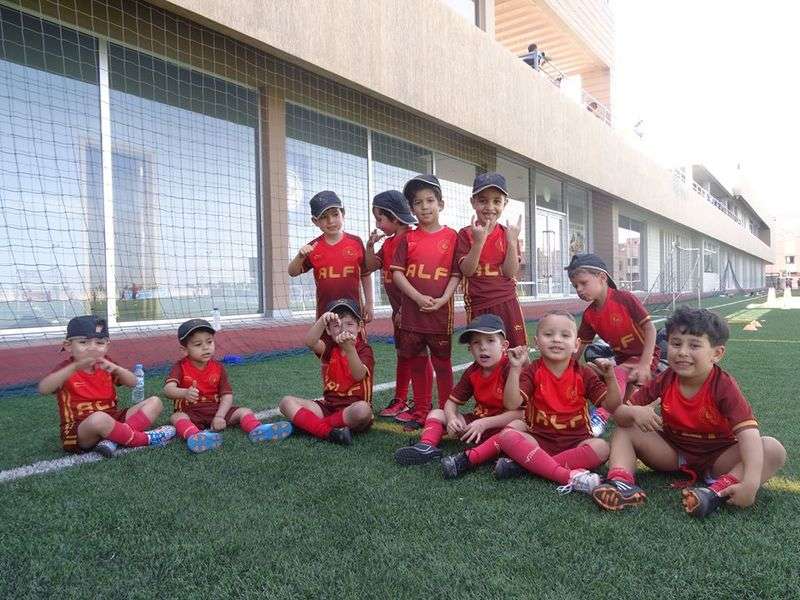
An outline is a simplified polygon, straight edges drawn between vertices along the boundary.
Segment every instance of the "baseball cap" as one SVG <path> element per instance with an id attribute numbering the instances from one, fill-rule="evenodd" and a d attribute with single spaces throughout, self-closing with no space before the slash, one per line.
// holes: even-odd
<path id="1" fill-rule="evenodd" d="M 608 279 L 608 285 L 613 288 L 618 289 L 605 263 L 600 257 L 595 254 L 588 253 L 584 254 L 573 255 L 569 264 L 565 269 L 570 277 L 577 269 L 584 269 L 606 273 Z"/>
<path id="2" fill-rule="evenodd" d="M 106 319 L 100 318 L 94 315 L 85 315 L 72 318 L 67 325 L 66 339 L 79 337 L 103 339 L 104 338 L 109 338 L 109 333 Z"/>
<path id="3" fill-rule="evenodd" d="M 486 173 L 480 174 L 475 177 L 472 190 L 472 196 L 476 195 L 487 188 L 494 187 L 498 189 L 506 196 L 508 196 L 506 179 L 502 174 L 495 172 L 490 172 Z"/>
<path id="4" fill-rule="evenodd" d="M 437 177 L 432 174 L 419 174 L 414 177 L 405 184 L 403 190 L 403 194 L 407 200 L 411 201 L 415 192 L 421 188 L 432 187 L 438 189 L 441 194 L 441 185 Z"/>
<path id="5" fill-rule="evenodd" d="M 328 190 L 324 190 L 314 195 L 309 202 L 311 211 L 313 217 L 318 218 L 327 210 L 333 207 L 343 209 L 342 202 L 335 192 Z"/>
<path id="6" fill-rule="evenodd" d="M 389 212 L 400 221 L 407 225 L 417 224 L 417 220 L 411 212 L 408 202 L 403 194 L 396 190 L 389 190 L 377 194 L 373 199 L 373 207 Z"/>
<path id="7" fill-rule="evenodd" d="M 215 334 L 216 332 L 212 326 L 208 321 L 197 318 L 195 319 L 191 319 L 182 323 L 178 329 L 178 333 L 177 333 L 179 341 L 183 341 L 194 332 L 198 330 L 203 330 Z"/>
<path id="8" fill-rule="evenodd" d="M 331 312 L 338 307 L 345 307 L 354 314 L 358 321 L 362 321 L 363 319 L 358 303 L 350 298 L 339 298 L 329 303 L 326 308 L 325 312 Z"/>
<path id="9" fill-rule="evenodd" d="M 506 333 L 504 324 L 502 320 L 499 316 L 492 314 L 483 314 L 473 319 L 468 323 L 466 328 L 459 336 L 459 343 L 469 343 L 472 333 L 476 332 L 489 334 L 500 333 L 506 338 Z"/>

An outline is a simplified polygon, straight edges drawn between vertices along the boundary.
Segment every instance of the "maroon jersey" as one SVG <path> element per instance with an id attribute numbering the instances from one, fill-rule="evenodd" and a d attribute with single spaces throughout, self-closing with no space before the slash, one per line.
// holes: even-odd
<path id="1" fill-rule="evenodd" d="M 400 310 L 403 294 L 393 281 L 391 268 L 391 264 L 398 244 L 405 235 L 405 233 L 400 234 L 396 234 L 386 239 L 376 255 L 381 264 L 382 282 L 394 314 Z"/>
<path id="2" fill-rule="evenodd" d="M 443 226 L 439 231 L 430 233 L 418 228 L 408 232 L 399 242 L 392 261 L 391 270 L 402 270 L 413 287 L 421 293 L 435 299 L 442 296 L 452 276 L 459 274 L 455 258 L 455 250 L 457 235 L 453 229 Z M 423 313 L 412 299 L 404 294 L 401 306 L 401 328 L 420 333 L 452 334 L 454 309 L 452 296 L 444 306 L 432 313 Z"/>
<path id="3" fill-rule="evenodd" d="M 476 363 L 469 366 L 451 393 L 449 399 L 459 405 L 465 404 L 471 397 L 475 397 L 475 407 L 472 413 L 478 418 L 497 416 L 506 412 L 503 401 L 504 388 L 509 369 L 508 357 L 504 354 L 501 360 L 488 375 L 484 375 L 482 367 Z"/>
<path id="4" fill-rule="evenodd" d="M 516 279 L 506 276 L 502 271 L 502 265 L 505 259 L 508 248 L 508 243 L 506 235 L 506 228 L 498 223 L 488 235 L 481 252 L 476 271 L 472 276 L 464 279 L 464 297 L 467 310 L 481 310 L 496 304 L 517 298 L 516 289 Z M 466 226 L 459 231 L 455 257 L 459 266 L 469 252 L 473 245 L 471 226 Z"/>
<path id="5" fill-rule="evenodd" d="M 641 357 L 644 347 L 644 326 L 651 318 L 642 304 L 636 296 L 628 291 L 608 288 L 606 300 L 600 308 L 592 304 L 585 309 L 578 332 L 579 340 L 584 343 L 592 343 L 596 334 L 612 347 L 618 365 L 631 359 Z M 657 345 L 654 350 L 653 365 L 658 363 L 659 350 Z"/>
<path id="6" fill-rule="evenodd" d="M 325 349 L 320 357 L 322 365 L 324 392 L 324 398 L 329 405 L 345 407 L 357 401 L 362 400 L 371 404 L 374 366 L 374 357 L 372 349 L 360 335 L 354 344 L 359 358 L 367 370 L 366 376 L 360 381 L 355 380 L 352 375 L 347 357 L 339 346 L 331 341 L 325 344 Z"/>
<path id="7" fill-rule="evenodd" d="M 219 404 L 222 395 L 232 394 L 232 389 L 227 377 L 226 371 L 222 364 L 212 359 L 202 369 L 195 366 L 187 356 L 173 366 L 164 383 L 174 382 L 181 388 L 190 388 L 195 381 L 199 396 L 198 400 L 177 399 L 173 400 L 175 411 L 185 411 L 194 404 L 207 403 Z"/>
<path id="8" fill-rule="evenodd" d="M 314 250 L 306 256 L 303 262 L 303 272 L 313 269 L 316 284 L 317 318 L 321 316 L 330 302 L 342 298 L 350 298 L 362 305 L 360 291 L 361 277 L 365 272 L 365 250 L 362 240 L 357 236 L 344 232 L 342 238 L 335 244 L 326 243 L 323 235 L 313 240 L 308 244 L 314 246 Z"/>

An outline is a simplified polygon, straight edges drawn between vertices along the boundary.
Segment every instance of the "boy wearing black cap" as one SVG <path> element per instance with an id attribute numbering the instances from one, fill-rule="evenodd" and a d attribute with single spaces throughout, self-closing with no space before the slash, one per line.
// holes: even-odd
<path id="1" fill-rule="evenodd" d="M 499 315 L 504 321 L 510 347 L 528 345 L 524 319 L 516 291 L 516 279 L 520 265 L 519 238 L 522 222 L 521 214 L 515 224 L 500 225 L 499 220 L 508 201 L 506 180 L 501 174 L 492 172 L 478 175 L 474 181 L 471 200 L 475 212 L 470 225 L 459 230 L 456 257 L 460 270 L 464 277 L 464 297 L 467 319 L 490 312 Z"/>
<path id="2" fill-rule="evenodd" d="M 70 319 L 63 348 L 71 357 L 57 365 L 37 386 L 40 394 L 56 393 L 61 423 L 60 432 L 63 449 L 67 452 L 82 452 L 94 449 L 105 457 L 112 457 L 118 445 L 131 447 L 146 446 L 163 446 L 176 435 L 174 427 L 166 426 L 144 432 L 162 412 L 162 402 L 157 396 L 150 397 L 127 409 L 118 410 L 115 385 L 135 386 L 137 381 L 135 375 L 106 357 L 110 343 L 107 322 L 90 314 Z"/>
<path id="3" fill-rule="evenodd" d="M 373 351 L 360 333 L 364 323 L 357 302 L 350 298 L 341 298 L 331 302 L 307 334 L 305 341 L 307 346 L 321 359 L 323 380 L 323 399 L 311 400 L 286 395 L 280 402 L 280 410 L 295 426 L 320 439 L 343 445 L 350 445 L 352 441 L 352 431 L 366 431 L 372 425 L 372 391 L 374 363 Z"/>
<path id="4" fill-rule="evenodd" d="M 341 201 L 335 192 L 326 190 L 318 193 L 311 198 L 310 205 L 313 223 L 322 231 L 321 235 L 302 247 L 289 264 L 288 269 L 289 276 L 294 277 L 313 269 L 316 286 L 316 315 L 318 319 L 328 304 L 335 299 L 345 297 L 356 299 L 362 307 L 360 286 L 363 290 L 364 296 L 363 311 L 365 323 L 371 321 L 373 312 L 373 293 L 370 278 L 365 265 L 365 251 L 363 241 L 356 236 L 343 231 L 344 209 Z"/>
<path id="5" fill-rule="evenodd" d="M 438 446 L 446 429 L 448 434 L 465 442 L 478 445 L 456 456 L 449 456 L 441 460 L 445 478 L 456 477 L 465 471 L 498 456 L 496 435 L 507 425 L 523 416 L 522 410 L 506 410 L 503 403 L 503 393 L 509 366 L 507 354 L 508 345 L 502 320 L 497 315 L 485 314 L 472 320 L 459 338 L 459 343 L 467 344 L 470 352 L 475 360 L 467 369 L 452 391 L 444 409 L 434 409 L 427 415 L 420 443 L 398 449 L 395 454 L 396 461 L 402 465 L 423 464 L 442 457 L 442 453 Z M 476 406 L 471 413 L 461 414 L 458 409 L 474 397 Z"/>
<path id="6" fill-rule="evenodd" d="M 185 357 L 173 366 L 165 381 L 164 392 L 167 397 L 173 400 L 175 412 L 171 415 L 171 421 L 191 452 L 197 453 L 217 448 L 222 444 L 221 431 L 229 425 L 238 425 L 253 442 L 280 440 L 290 435 L 292 428 L 289 422 L 261 423 L 249 408 L 234 406 L 232 390 L 225 368 L 213 358 L 215 349 L 215 331 L 210 323 L 202 319 L 189 319 L 178 328 L 178 339 Z"/>
<path id="7" fill-rule="evenodd" d="M 381 268 L 383 285 L 392 308 L 392 321 L 394 329 L 394 339 L 397 346 L 402 298 L 402 293 L 393 280 L 390 265 L 399 242 L 408 231 L 410 226 L 417 223 L 403 194 L 395 189 L 379 193 L 374 197 L 372 211 L 375 218 L 377 227 L 369 237 L 366 250 L 366 264 L 369 272 Z M 396 382 L 394 399 L 390 403 L 379 415 L 383 417 L 398 417 L 401 413 L 411 418 L 407 403 L 407 397 L 412 368 L 409 358 L 401 356 L 398 351 L 396 367 Z M 432 366 L 425 353 L 426 374 L 428 380 L 432 381 Z M 374 244 L 386 235 L 379 252 L 374 253 Z"/>
<path id="8" fill-rule="evenodd" d="M 426 378 L 426 359 L 424 355 L 429 349 L 431 363 L 436 374 L 440 409 L 444 407 L 453 385 L 451 358 L 451 339 L 454 313 L 453 295 L 461 277 L 455 259 L 457 235 L 454 230 L 439 223 L 439 216 L 444 207 L 439 180 L 433 175 L 417 175 L 404 185 L 403 193 L 419 223 L 417 228 L 407 233 L 399 243 L 391 263 L 393 280 L 403 294 L 397 344 L 398 354 L 411 362 L 412 384 L 415 392 L 413 418 L 406 427 L 419 427 L 430 410 L 432 398 L 432 382 Z"/>

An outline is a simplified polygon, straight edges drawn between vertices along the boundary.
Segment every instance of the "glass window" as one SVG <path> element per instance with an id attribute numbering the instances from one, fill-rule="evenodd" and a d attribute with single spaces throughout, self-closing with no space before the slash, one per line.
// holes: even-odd
<path id="1" fill-rule="evenodd" d="M 618 228 L 618 254 L 616 274 L 617 282 L 623 289 L 634 290 L 644 290 L 644 285 L 642 273 L 643 255 L 643 246 L 642 235 L 644 231 L 644 223 L 635 220 L 620 214 Z"/>
<path id="2" fill-rule="evenodd" d="M 531 282 L 533 278 L 532 273 L 532 260 L 530 260 L 530 249 L 528 244 L 530 227 L 532 219 L 530 185 L 531 176 L 530 169 L 498 156 L 496 166 L 497 172 L 503 174 L 507 181 L 509 196 L 508 204 L 503 214 L 502 220 L 503 224 L 507 222 L 514 223 L 519 216 L 523 215 L 523 225 L 520 235 L 521 248 L 523 261 L 522 267 L 517 279 L 521 282 Z M 523 284 L 518 288 L 520 295 L 533 295 L 532 284 Z"/>
<path id="3" fill-rule="evenodd" d="M 587 208 L 588 198 L 588 192 L 581 188 L 567 183 L 565 187 L 567 202 L 569 222 L 569 255 L 580 254 L 588 252 L 588 212 Z"/>
<path id="4" fill-rule="evenodd" d="M 457 231 L 469 223 L 474 212 L 470 202 L 472 187 L 475 176 L 481 171 L 477 166 L 458 159 L 436 154 L 435 161 L 436 174 L 441 183 L 444 202 L 444 210 L 439 218 L 441 223 L 450 227 Z"/>
<path id="5" fill-rule="evenodd" d="M 477 6 L 475 0 L 444 0 L 445 4 L 447 5 L 455 11 L 466 20 L 473 25 L 477 25 Z"/>
<path id="6" fill-rule="evenodd" d="M 536 207 L 543 208 L 560 212 L 564 212 L 563 198 L 562 193 L 562 182 L 554 178 L 536 171 L 535 178 L 535 189 Z"/>
<path id="7" fill-rule="evenodd" d="M 717 242 L 710 240 L 704 240 L 703 245 L 703 263 L 704 273 L 719 273 L 719 245 Z"/>

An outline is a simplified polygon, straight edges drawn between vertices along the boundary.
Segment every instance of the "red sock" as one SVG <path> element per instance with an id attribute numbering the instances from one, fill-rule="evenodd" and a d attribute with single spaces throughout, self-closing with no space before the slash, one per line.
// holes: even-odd
<path id="1" fill-rule="evenodd" d="M 333 428 L 329 423 L 318 417 L 312 412 L 305 408 L 300 408 L 295 414 L 292 420 L 293 424 L 315 437 L 322 439 L 326 439 Z"/>
<path id="2" fill-rule="evenodd" d="M 420 443 L 424 443 L 433 446 L 438 446 L 442 438 L 444 429 L 444 424 L 439 420 L 429 416 L 425 421 Z"/>
<path id="3" fill-rule="evenodd" d="M 611 480 L 616 480 L 621 481 L 630 485 L 635 485 L 635 478 L 632 472 L 631 472 L 626 469 L 618 467 L 614 467 L 609 470 L 606 479 Z"/>
<path id="4" fill-rule="evenodd" d="M 497 458 L 500 454 L 499 434 L 495 434 L 485 440 L 477 446 L 466 451 L 467 457 L 471 465 L 476 466 Z"/>
<path id="5" fill-rule="evenodd" d="M 120 422 L 115 422 L 114 429 L 105 437 L 108 439 L 120 445 L 131 447 L 145 446 L 149 444 L 149 439 L 145 433 L 133 429 L 127 424 Z"/>
<path id="6" fill-rule="evenodd" d="M 347 426 L 344 420 L 344 408 L 324 418 L 323 421 L 329 425 L 333 428 L 339 428 Z"/>
<path id="7" fill-rule="evenodd" d="M 137 431 L 143 431 L 149 427 L 153 423 L 142 410 L 140 410 L 128 417 L 125 422 L 128 426 Z"/>
<path id="8" fill-rule="evenodd" d="M 708 487 L 713 491 L 719 495 L 721 491 L 732 485 L 739 483 L 739 481 L 737 477 L 729 473 L 722 475 L 713 483 Z"/>
<path id="9" fill-rule="evenodd" d="M 194 435 L 199 433 L 199 429 L 192 422 L 189 418 L 182 418 L 175 423 L 177 433 L 181 438 L 185 440 Z"/>
<path id="10" fill-rule="evenodd" d="M 593 470 L 601 464 L 602 462 L 592 447 L 587 444 L 583 444 L 571 449 L 569 449 L 553 456 L 553 460 L 562 466 L 570 470 L 577 469 L 584 469 Z"/>
<path id="11" fill-rule="evenodd" d="M 450 395 L 453 385 L 453 376 L 451 358 L 442 358 L 431 356 L 431 363 L 436 374 L 438 394 L 438 405 L 440 409 L 443 409 Z"/>
<path id="12" fill-rule="evenodd" d="M 250 413 L 245 415 L 240 419 L 239 426 L 245 433 L 249 433 L 262 423 L 256 418 L 254 414 Z"/>
<path id="13" fill-rule="evenodd" d="M 506 429 L 500 435 L 500 446 L 502 451 L 529 472 L 536 475 L 564 485 L 569 482 L 570 470 L 560 465 L 534 441 L 521 432 L 511 429 Z"/>
<path id="14" fill-rule="evenodd" d="M 418 415 L 425 416 L 430 412 L 432 400 L 432 371 L 430 367 L 430 362 L 427 356 L 418 356 L 407 359 L 411 370 L 411 383 L 413 391 L 415 411 Z"/>
<path id="15" fill-rule="evenodd" d="M 397 358 L 395 384 L 395 392 L 394 397 L 397 399 L 406 400 L 408 395 L 410 381 L 412 372 L 410 363 L 408 358 L 405 358 L 398 355 Z"/>

